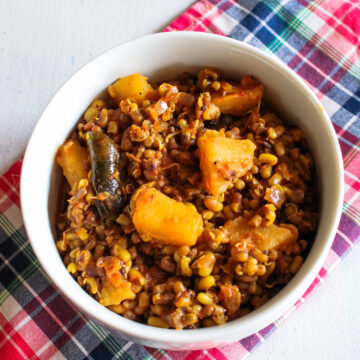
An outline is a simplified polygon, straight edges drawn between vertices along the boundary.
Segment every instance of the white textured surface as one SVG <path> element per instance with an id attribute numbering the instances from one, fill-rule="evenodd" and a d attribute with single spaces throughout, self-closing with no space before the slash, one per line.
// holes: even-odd
<path id="1" fill-rule="evenodd" d="M 120 43 L 152 32 L 159 31 L 194 2 L 190 0 L 138 0 L 78 1 L 70 0 L 55 2 L 40 1 L 0 0 L 0 97 L 2 101 L 2 113 L 0 119 L 0 173 L 4 172 L 23 152 L 32 130 L 42 110 L 58 88 L 69 76 L 95 56 Z M 336 269 L 324 283 L 309 298 L 266 342 L 257 348 L 249 358 L 253 359 L 358 359 L 360 352 L 360 288 L 357 281 L 360 277 L 360 247 L 357 247 Z"/>

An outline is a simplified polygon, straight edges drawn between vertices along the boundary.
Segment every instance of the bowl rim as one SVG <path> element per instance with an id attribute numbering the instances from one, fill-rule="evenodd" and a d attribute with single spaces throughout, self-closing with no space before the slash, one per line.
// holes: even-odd
<path id="1" fill-rule="evenodd" d="M 298 75 L 279 59 L 274 56 L 241 41 L 218 35 L 198 32 L 185 31 L 183 32 L 164 32 L 147 35 L 116 46 L 104 52 L 83 66 L 69 77 L 56 92 L 43 111 L 32 133 L 26 149 L 21 175 L 20 190 L 20 198 L 24 224 L 32 248 L 40 264 L 51 280 L 66 298 L 80 310 L 106 327 L 120 332 L 131 337 L 153 342 L 161 341 L 176 344 L 195 343 L 217 341 L 221 332 L 221 338 L 233 338 L 233 333 L 242 328 L 249 328 L 248 336 L 273 322 L 294 305 L 311 284 L 323 264 L 328 253 L 337 229 L 340 220 L 344 188 L 343 180 L 344 178 L 341 152 L 337 137 L 329 117 L 320 102 Z M 39 253 L 36 242 L 32 235 L 34 231 L 30 218 L 32 209 L 28 206 L 25 183 L 31 174 L 32 148 L 36 146 L 32 140 L 46 118 L 46 111 L 62 89 L 75 75 L 86 71 L 88 66 L 125 44 L 147 41 L 152 41 L 159 38 L 168 38 L 172 41 L 179 39 L 185 39 L 189 41 L 196 39 L 203 41 L 220 42 L 226 45 L 248 51 L 254 55 L 264 59 L 285 72 L 291 81 L 296 82 L 297 86 L 313 104 L 322 110 L 319 114 L 328 127 L 328 139 L 335 151 L 337 162 L 334 166 L 334 174 L 338 190 L 334 195 L 338 205 L 332 216 L 333 221 L 327 232 L 327 236 L 319 251 L 319 256 L 303 271 L 302 277 L 296 276 L 275 296 L 259 308 L 240 318 L 219 326 L 181 331 L 153 327 L 124 318 L 106 308 L 93 299 L 84 291 L 86 297 L 85 306 L 81 299 L 71 297 L 71 291 L 57 281 L 56 273 L 45 265 L 46 261 Z M 99 311 L 90 311 L 94 309 Z"/>

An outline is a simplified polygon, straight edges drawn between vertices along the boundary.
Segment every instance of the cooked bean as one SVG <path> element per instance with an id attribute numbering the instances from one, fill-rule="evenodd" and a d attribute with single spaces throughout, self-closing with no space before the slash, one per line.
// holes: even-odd
<path id="1" fill-rule="evenodd" d="M 173 285 L 173 289 L 176 294 L 179 293 L 183 292 L 187 289 L 186 288 L 183 283 L 184 282 L 179 281 L 175 281 Z"/>
<path id="2" fill-rule="evenodd" d="M 248 221 L 249 226 L 254 227 L 259 227 L 262 221 L 262 217 L 259 215 L 254 215 L 249 221 L 249 223 Z"/>
<path id="3" fill-rule="evenodd" d="M 170 325 L 161 319 L 156 317 L 150 316 L 148 319 L 147 324 L 151 326 L 163 328 L 167 328 L 166 329 L 170 327 Z"/>
<path id="4" fill-rule="evenodd" d="M 258 277 L 256 276 L 242 275 L 244 276 L 239 276 L 239 280 L 243 282 L 250 283 L 255 283 L 257 281 Z"/>
<path id="5" fill-rule="evenodd" d="M 215 199 L 210 197 L 206 197 L 204 200 L 204 205 L 210 210 L 214 212 L 220 212 L 223 208 L 223 204 L 219 201 Z"/>
<path id="6" fill-rule="evenodd" d="M 235 183 L 235 187 L 236 189 L 241 191 L 242 190 L 243 190 L 246 185 L 244 181 L 241 179 L 240 179 Z"/>
<path id="7" fill-rule="evenodd" d="M 198 286 L 200 290 L 207 290 L 211 288 L 211 287 L 215 285 L 215 278 L 213 276 L 209 275 L 204 277 L 199 280 Z"/>
<path id="8" fill-rule="evenodd" d="M 303 258 L 300 256 L 296 256 L 291 263 L 289 267 L 289 271 L 293 273 L 296 273 L 302 265 L 303 263 Z"/>
<path id="9" fill-rule="evenodd" d="M 272 154 L 268 154 L 264 153 L 259 156 L 259 161 L 262 163 L 264 163 L 268 164 L 272 166 L 276 165 L 276 164 L 278 160 L 276 156 Z"/>
<path id="10" fill-rule="evenodd" d="M 162 269 L 170 273 L 171 273 L 175 272 L 176 266 L 174 262 L 173 262 L 171 257 L 169 256 L 162 258 L 159 265 L 161 269 Z"/>
<path id="11" fill-rule="evenodd" d="M 272 173 L 272 167 L 269 165 L 263 165 L 261 169 L 261 174 L 262 178 L 267 179 L 271 177 Z"/>
<path id="12" fill-rule="evenodd" d="M 281 142 L 277 142 L 279 143 L 274 144 L 274 148 L 275 152 L 278 157 L 282 157 L 286 154 L 286 150 L 284 144 Z"/>
<path id="13" fill-rule="evenodd" d="M 201 304 L 205 305 L 209 305 L 213 303 L 213 299 L 207 293 L 199 292 L 196 298 Z"/>

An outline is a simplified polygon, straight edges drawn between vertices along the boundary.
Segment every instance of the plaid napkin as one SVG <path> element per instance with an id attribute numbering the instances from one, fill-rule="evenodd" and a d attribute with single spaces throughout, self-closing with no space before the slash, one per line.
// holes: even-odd
<path id="1" fill-rule="evenodd" d="M 36 260 L 27 239 L 22 222 L 19 199 L 19 181 L 22 162 L 18 161 L 0 179 L 0 358 L 5 359 L 159 359 L 187 360 L 196 359 L 243 359 L 287 318 L 352 248 L 359 239 L 360 227 L 360 69 L 359 57 L 360 43 L 360 10 L 358 0 L 319 0 L 310 2 L 306 0 L 275 1 L 235 0 L 204 0 L 197 3 L 170 25 L 165 31 L 191 30 L 211 32 L 229 36 L 246 42 L 277 56 L 302 77 L 319 98 L 332 119 L 343 152 L 345 175 L 345 195 L 342 219 L 330 252 L 324 266 L 308 290 L 290 310 L 274 323 L 247 338 L 232 344 L 204 351 L 178 352 L 153 349 L 134 344 L 112 334 L 87 319 L 65 300 L 51 284 Z"/>

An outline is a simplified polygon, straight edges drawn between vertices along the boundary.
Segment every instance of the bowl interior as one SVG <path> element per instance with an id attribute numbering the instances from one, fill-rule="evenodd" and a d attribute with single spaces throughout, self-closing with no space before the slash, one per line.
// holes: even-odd
<path id="1" fill-rule="evenodd" d="M 215 346 L 220 343 L 234 341 L 249 335 L 272 322 L 293 304 L 302 294 L 318 272 L 330 247 L 339 220 L 342 197 L 342 164 L 338 145 L 330 121 L 321 105 L 299 79 L 282 63 L 247 45 L 224 37 L 197 33 L 166 33 L 152 35 L 117 47 L 102 55 L 81 69 L 62 86 L 43 113 L 34 131 L 28 146 L 23 166 L 21 185 L 21 199 L 24 221 L 32 246 L 45 271 L 65 295 L 80 309 L 113 331 L 118 331 L 131 340 L 155 347 L 178 349 L 197 349 Z M 55 247 L 53 223 L 60 175 L 60 171 L 54 163 L 54 158 L 57 148 L 67 137 L 86 108 L 95 97 L 117 78 L 133 73 L 140 72 L 154 81 L 173 78 L 185 71 L 194 72 L 205 66 L 216 66 L 225 77 L 236 78 L 243 74 L 253 74 L 265 85 L 265 98 L 279 113 L 300 127 L 304 132 L 315 160 L 320 183 L 321 217 L 316 240 L 303 266 L 295 277 L 280 293 L 261 308 L 240 319 L 231 322 L 218 329 L 203 329 L 180 332 L 153 328 L 127 320 L 106 309 L 86 294 L 67 272 Z"/>

